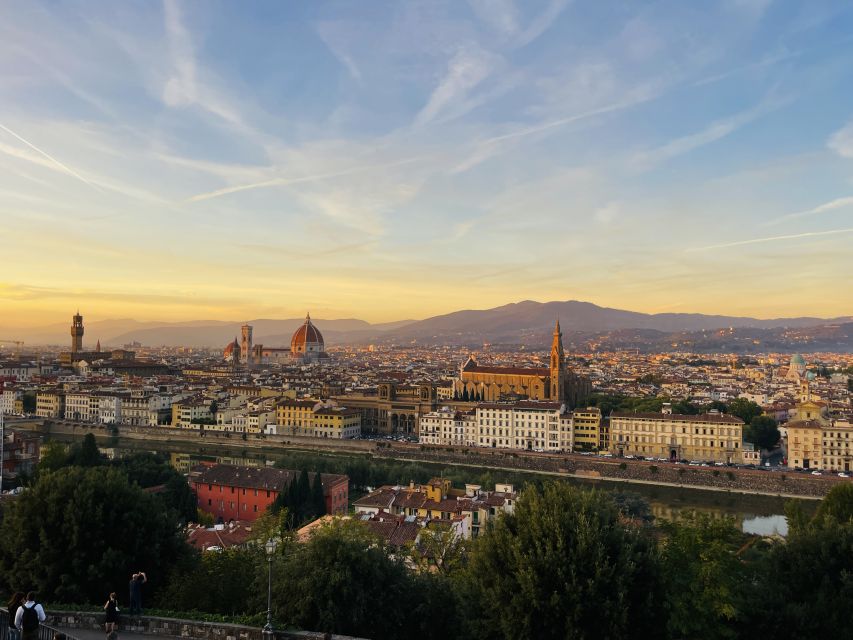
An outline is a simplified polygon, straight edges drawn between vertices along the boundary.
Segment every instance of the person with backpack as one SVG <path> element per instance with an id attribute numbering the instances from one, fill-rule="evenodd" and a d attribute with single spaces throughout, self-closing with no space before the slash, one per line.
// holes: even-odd
<path id="1" fill-rule="evenodd" d="M 46 620 L 46 616 L 42 605 L 35 601 L 36 594 L 31 590 L 26 596 L 26 601 L 19 607 L 15 617 L 15 626 L 22 632 L 22 640 L 38 640 L 39 625 Z"/>
<path id="2" fill-rule="evenodd" d="M 15 619 L 18 608 L 24 603 L 24 594 L 21 592 L 15 592 L 8 603 L 8 616 L 9 638 L 11 640 L 20 640 L 20 633 L 15 624 Z"/>

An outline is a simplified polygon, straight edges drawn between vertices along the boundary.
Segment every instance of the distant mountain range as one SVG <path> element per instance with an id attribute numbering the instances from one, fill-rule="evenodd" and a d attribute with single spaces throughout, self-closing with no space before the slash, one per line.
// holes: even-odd
<path id="1" fill-rule="evenodd" d="M 853 321 L 851 316 L 827 319 L 811 317 L 769 319 L 681 313 L 648 314 L 602 307 L 582 301 L 546 302 L 524 301 L 485 310 L 463 310 L 418 321 L 412 320 L 375 324 L 356 319 L 313 319 L 329 344 L 403 343 L 438 344 L 525 343 L 530 344 L 547 343 L 555 321 L 559 318 L 564 333 L 581 339 L 633 331 L 652 332 L 643 339 L 650 342 L 671 341 L 668 334 L 710 331 L 727 328 L 774 332 L 782 336 L 785 330 L 842 325 Z M 135 341 L 148 346 L 223 346 L 239 334 L 242 321 L 140 322 L 133 320 L 106 320 L 86 324 L 85 345 L 90 348 L 99 339 L 103 346 L 117 346 Z M 279 320 L 259 319 L 249 321 L 254 327 L 254 342 L 271 346 L 288 345 L 293 332 L 305 321 L 301 318 Z M 69 324 L 57 324 L 47 326 L 20 328 L 10 327 L 0 328 L 3 337 L 25 340 L 26 345 L 69 343 Z M 761 337 L 757 334 L 752 340 L 761 342 Z"/>

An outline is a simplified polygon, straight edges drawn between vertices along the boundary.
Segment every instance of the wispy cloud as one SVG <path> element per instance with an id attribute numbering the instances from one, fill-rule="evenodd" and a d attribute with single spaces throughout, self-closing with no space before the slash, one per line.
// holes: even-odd
<path id="1" fill-rule="evenodd" d="M 781 101 L 764 101 L 757 106 L 739 113 L 731 117 L 714 122 L 702 130 L 682 137 L 676 138 L 657 148 L 637 154 L 630 163 L 640 170 L 647 170 L 661 163 L 706 145 L 717 141 L 729 135 L 783 104 Z"/>
<path id="2" fill-rule="evenodd" d="M 841 156 L 847 158 L 853 158 L 853 119 L 843 127 L 834 133 L 830 138 L 827 146 Z"/>
<path id="3" fill-rule="evenodd" d="M 549 29 L 568 4 L 570 0 L 552 0 L 544 11 L 533 19 L 526 29 L 520 34 L 514 43 L 516 47 L 523 47 L 533 42 Z"/>
<path id="4" fill-rule="evenodd" d="M 499 57 L 473 44 L 461 49 L 450 59 L 446 73 L 429 97 L 427 103 L 417 115 L 415 119 L 415 125 L 420 126 L 431 121 L 439 114 L 456 100 L 462 98 L 491 74 L 501 62 Z"/>
<path id="5" fill-rule="evenodd" d="M 798 239 L 816 237 L 853 233 L 853 228 L 845 228 L 815 232 L 806 232 L 802 233 L 767 237 L 732 242 L 685 249 L 686 252 L 696 252 L 758 244 Z"/>
<path id="6" fill-rule="evenodd" d="M 469 4 L 471 5 L 478 17 L 500 35 L 506 38 L 515 35 L 519 29 L 518 19 L 519 21 L 518 11 L 513 0 L 469 0 Z"/>

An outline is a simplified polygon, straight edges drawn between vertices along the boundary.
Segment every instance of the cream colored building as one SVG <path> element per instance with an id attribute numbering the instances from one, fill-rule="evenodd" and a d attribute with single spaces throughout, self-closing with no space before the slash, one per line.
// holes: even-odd
<path id="1" fill-rule="evenodd" d="M 545 451 L 560 451 L 564 441 L 561 438 L 561 417 L 565 410 L 565 405 L 554 402 L 521 401 L 513 404 L 483 404 L 476 407 L 476 415 L 478 432 L 477 436 L 478 446 L 500 448 Z"/>
<path id="2" fill-rule="evenodd" d="M 612 412 L 610 420 L 610 451 L 619 456 L 631 455 L 679 460 L 683 459 L 732 463 L 741 462 L 743 421 L 734 416 L 714 412 L 700 415 L 687 415 L 673 414 L 666 409 L 660 413 Z"/>
<path id="3" fill-rule="evenodd" d="M 838 420 L 822 428 L 822 468 L 830 471 L 845 472 L 853 471 L 853 425 L 847 420 Z"/>
<path id="4" fill-rule="evenodd" d="M 420 416 L 418 430 L 420 443 L 426 444 L 441 445 L 477 446 L 477 421 L 475 412 L 464 412 L 455 410 L 449 407 L 444 407 L 438 411 L 430 412 Z"/>

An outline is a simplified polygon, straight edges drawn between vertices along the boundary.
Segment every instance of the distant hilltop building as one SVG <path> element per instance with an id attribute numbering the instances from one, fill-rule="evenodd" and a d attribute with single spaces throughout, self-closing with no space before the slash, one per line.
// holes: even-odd
<path id="1" fill-rule="evenodd" d="M 486 402 L 510 401 L 523 399 L 536 400 L 544 400 L 575 406 L 581 402 L 591 391 L 589 379 L 576 375 L 566 368 L 562 340 L 560 324 L 558 319 L 554 328 L 549 367 L 532 368 L 481 366 L 472 354 L 461 367 L 458 378 L 454 381 L 453 390 L 456 399 Z"/>
<path id="2" fill-rule="evenodd" d="M 251 368 L 257 364 L 282 363 L 288 364 L 297 363 L 309 363 L 323 361 L 330 357 L 325 351 L 324 339 L 319 329 L 312 323 L 309 312 L 306 316 L 305 321 L 294 333 L 291 339 L 290 347 L 266 347 L 262 344 L 252 345 L 253 327 L 247 324 L 241 328 L 242 339 L 239 343 L 237 338 L 226 346 L 223 353 L 224 359 L 235 366 L 239 364 L 246 368 Z"/>

